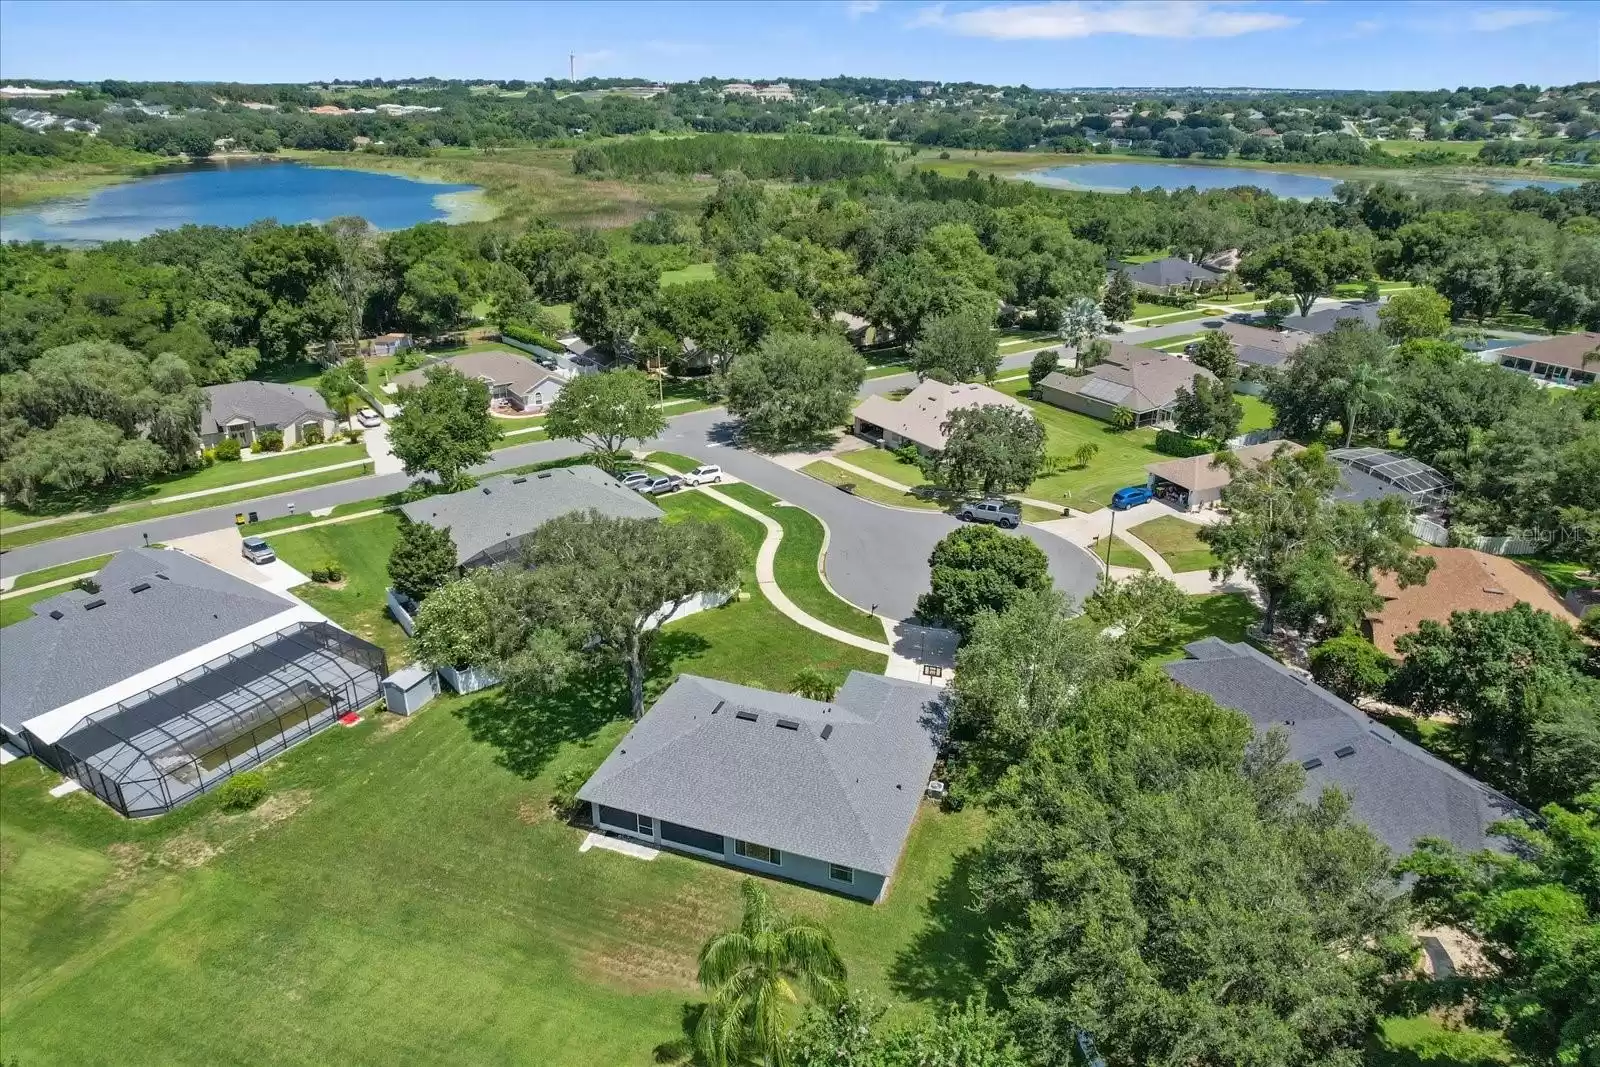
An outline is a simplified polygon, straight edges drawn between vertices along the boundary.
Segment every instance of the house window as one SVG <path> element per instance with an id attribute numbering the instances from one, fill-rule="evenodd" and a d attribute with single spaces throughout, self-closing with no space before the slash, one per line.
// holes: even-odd
<path id="1" fill-rule="evenodd" d="M 830 864 L 829 875 L 829 879 L 846 884 L 853 884 L 854 880 L 854 870 L 849 867 L 836 864 Z"/>
<path id="2" fill-rule="evenodd" d="M 664 820 L 660 826 L 660 837 L 664 841 L 720 856 L 724 853 L 723 838 L 719 835 L 669 822 Z"/>
<path id="3" fill-rule="evenodd" d="M 599 820 L 602 825 L 629 833 L 649 837 L 654 837 L 654 819 L 622 809 L 601 805 L 599 809 Z"/>
<path id="4" fill-rule="evenodd" d="M 768 846 L 742 841 L 735 841 L 735 852 L 739 856 L 776 866 L 781 866 L 781 852 Z"/>

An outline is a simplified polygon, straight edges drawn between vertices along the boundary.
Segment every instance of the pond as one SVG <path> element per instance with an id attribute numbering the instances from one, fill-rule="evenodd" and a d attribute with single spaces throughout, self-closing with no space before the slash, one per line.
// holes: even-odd
<path id="1" fill-rule="evenodd" d="M 344 215 L 358 215 L 382 230 L 400 229 L 425 221 L 459 221 L 482 209 L 481 192 L 476 186 L 432 183 L 384 173 L 310 166 L 284 162 L 231 161 L 179 167 L 130 182 L 106 187 L 86 196 L 48 201 L 0 217 L 0 239 L 7 241 L 41 241 L 69 245 L 88 245 L 112 240 L 133 239 L 188 224 L 236 227 L 269 218 L 284 224 L 322 222 Z"/>
<path id="2" fill-rule="evenodd" d="M 1202 191 L 1245 186 L 1261 187 L 1279 197 L 1297 199 L 1332 198 L 1334 188 L 1345 179 L 1250 168 L 1157 163 L 1105 162 L 1053 167 L 1021 174 L 1021 178 L 1047 186 L 1109 192 L 1126 192 L 1133 188 L 1173 190 L 1192 186 Z M 1504 193 L 1530 185 L 1552 190 L 1578 186 L 1579 181 L 1552 179 L 1452 179 L 1429 177 L 1426 181 L 1491 188 Z M 1397 173 L 1396 180 L 1409 181 L 1421 177 Z"/>

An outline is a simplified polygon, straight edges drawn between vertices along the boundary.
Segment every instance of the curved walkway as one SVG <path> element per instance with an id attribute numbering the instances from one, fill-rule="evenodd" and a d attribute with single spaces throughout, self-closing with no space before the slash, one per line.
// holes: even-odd
<path id="1" fill-rule="evenodd" d="M 766 536 L 757 554 L 755 569 L 758 586 L 771 603 L 783 614 L 801 626 L 838 642 L 887 656 L 891 656 L 893 651 L 887 643 L 874 641 L 835 627 L 808 614 L 786 595 L 776 580 L 775 564 L 778 548 L 784 536 L 783 527 L 775 520 L 756 509 L 707 485 L 702 485 L 690 490 L 701 492 L 725 506 L 760 522 L 766 531 Z M 666 473 L 676 473 L 670 468 L 657 464 L 649 465 Z"/>

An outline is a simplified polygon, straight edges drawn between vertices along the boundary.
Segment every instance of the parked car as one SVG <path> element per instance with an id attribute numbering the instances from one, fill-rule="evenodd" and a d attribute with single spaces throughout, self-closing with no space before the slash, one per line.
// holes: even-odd
<path id="1" fill-rule="evenodd" d="M 985 499 L 964 504 L 956 513 L 956 517 L 962 521 L 994 524 L 1006 529 L 1015 529 L 1021 522 L 1019 505 L 1013 502 L 999 499 Z"/>
<path id="2" fill-rule="evenodd" d="M 370 428 L 377 427 L 381 421 L 377 412 L 370 408 L 364 407 L 357 414 L 357 421 L 364 427 Z"/>
<path id="3" fill-rule="evenodd" d="M 1151 490 L 1146 486 L 1130 486 L 1118 490 L 1114 493 L 1111 504 L 1112 508 L 1118 510 L 1126 510 L 1151 501 L 1153 497 Z"/>
<path id="4" fill-rule="evenodd" d="M 277 558 L 274 551 L 264 538 L 257 536 L 250 536 L 243 539 L 241 550 L 242 556 L 249 561 L 258 565 L 262 565 L 274 562 Z"/>
<path id="5" fill-rule="evenodd" d="M 653 476 L 649 472 L 641 470 L 632 470 L 617 476 L 618 481 L 627 488 L 638 488 L 641 484 L 653 480 Z"/>
<path id="6" fill-rule="evenodd" d="M 684 475 L 684 480 L 687 485 L 696 486 L 711 483 L 720 483 L 722 479 L 722 471 L 718 465 L 702 465 Z"/>
<path id="7" fill-rule="evenodd" d="M 684 479 L 680 476 L 662 476 L 651 478 L 634 486 L 637 491 L 643 494 L 653 496 L 666 494 L 681 488 L 684 484 Z"/>

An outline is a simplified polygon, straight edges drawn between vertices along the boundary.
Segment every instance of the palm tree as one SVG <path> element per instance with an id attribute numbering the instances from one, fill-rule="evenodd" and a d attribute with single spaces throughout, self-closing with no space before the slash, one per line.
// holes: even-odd
<path id="1" fill-rule="evenodd" d="M 715 935 L 703 946 L 699 958 L 699 983 L 712 997 L 696 1028 L 696 1042 L 711 1067 L 727 1067 L 752 1055 L 768 1066 L 780 1061 L 791 1006 L 798 1004 L 802 993 L 824 1004 L 838 1003 L 845 993 L 846 969 L 828 931 L 810 917 L 784 915 L 776 909 L 766 889 L 752 879 L 741 884 L 743 914 L 739 927 Z"/>
<path id="2" fill-rule="evenodd" d="M 816 668 L 807 666 L 798 671 L 791 683 L 791 690 L 794 694 L 817 701 L 828 701 L 832 699 L 837 686 L 828 675 Z"/>
<path id="3" fill-rule="evenodd" d="M 1357 420 L 1362 412 L 1385 408 L 1392 404 L 1395 398 L 1393 379 L 1386 369 L 1369 362 L 1362 362 L 1355 365 L 1345 377 L 1329 382 L 1329 389 L 1341 397 L 1345 413 L 1345 447 L 1350 447 L 1354 436 Z"/>
<path id="4" fill-rule="evenodd" d="M 1099 452 L 1099 445 L 1093 442 L 1085 442 L 1076 449 L 1073 455 L 1076 466 L 1080 468 L 1086 468 Z"/>
<path id="5" fill-rule="evenodd" d="M 1119 404 L 1111 413 L 1110 420 L 1114 428 L 1125 431 L 1133 429 L 1137 421 L 1137 415 L 1132 409 Z"/>

